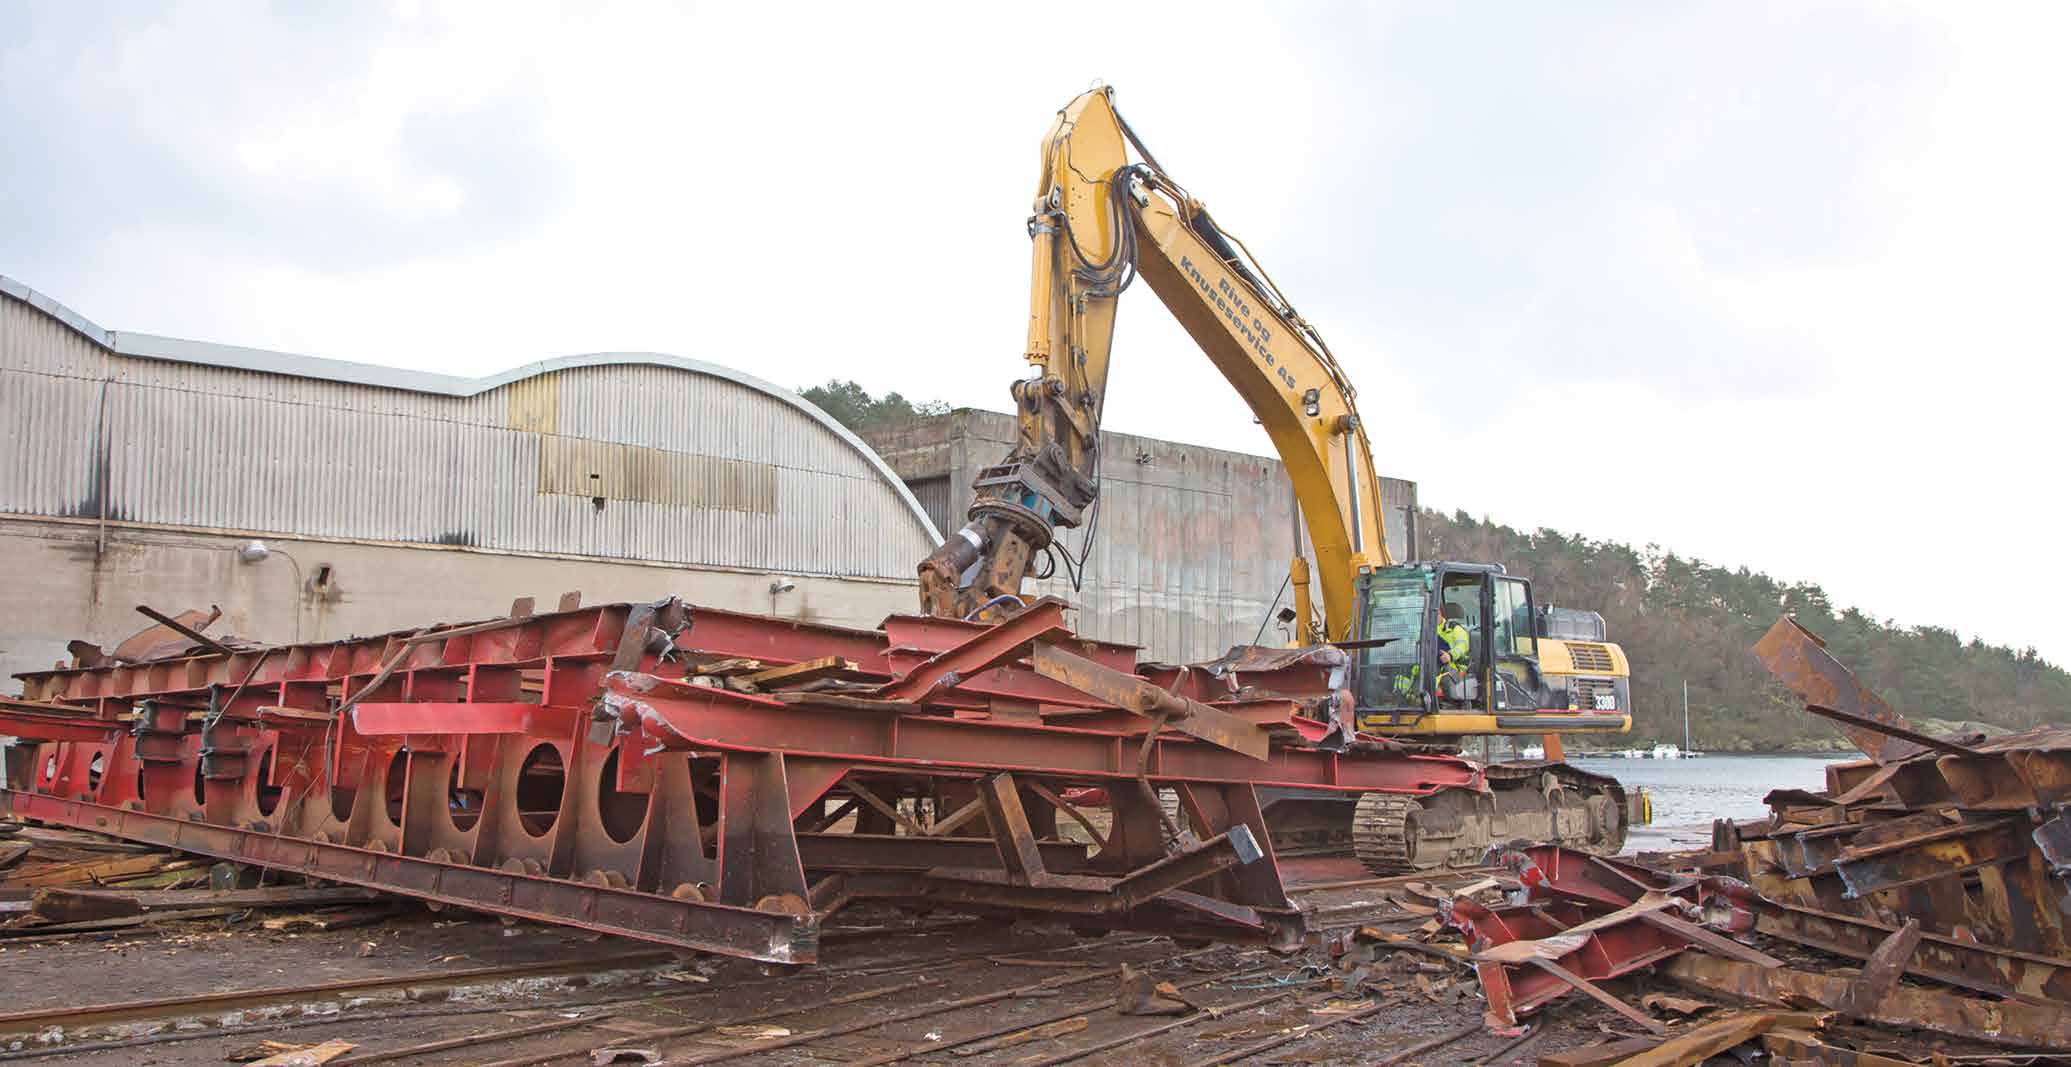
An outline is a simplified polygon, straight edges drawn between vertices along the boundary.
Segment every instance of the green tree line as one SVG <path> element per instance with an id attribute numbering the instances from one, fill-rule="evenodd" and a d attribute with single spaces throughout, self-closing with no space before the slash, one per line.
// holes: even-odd
<path id="1" fill-rule="evenodd" d="M 2020 650 L 1960 639 L 1955 631 L 1937 626 L 1904 626 L 1836 605 L 1821 587 L 1810 582 L 1787 583 L 1745 568 L 1726 568 L 1650 546 L 1643 550 L 1546 529 L 1529 533 L 1457 512 L 1450 516 L 1423 510 L 1420 548 L 1425 557 L 1502 562 L 1510 572 L 1531 579 L 1537 602 L 1598 611 L 1631 661 L 1635 724 L 1627 743 L 1682 740 L 1682 683 L 1688 680 L 1693 741 L 1706 751 L 1787 751 L 1848 747 L 1832 726 L 1813 717 L 1754 660 L 1750 648 L 1781 614 L 1791 612 L 1863 681 L 1902 714 L 1929 730 L 2023 730 L 2048 722 L 2071 722 L 2071 674 L 2041 658 L 2033 647 Z"/>
<path id="2" fill-rule="evenodd" d="M 1823 588 L 1810 582 L 1786 583 L 1746 568 L 1725 568 L 1651 546 L 1642 549 L 1542 528 L 1530 533 L 1458 512 L 1450 516 L 1424 509 L 1420 521 L 1421 554 L 1429 558 L 1502 562 L 1510 572 L 1532 580 L 1537 602 L 1599 611 L 1633 666 L 1634 731 L 1611 745 L 1683 740 L 1682 685 L 1688 680 L 1693 743 L 1707 751 L 1813 751 L 1848 748 L 1834 727 L 1812 716 L 1752 658 L 1751 647 L 1782 613 L 1793 612 L 1847 666 L 1892 706 L 1925 730 L 1946 732 L 2023 730 L 2046 722 L 2071 722 L 2071 674 L 2040 658 L 2033 647 L 2019 650 L 1962 639 L 1951 629 L 1878 620 L 1855 608 L 1837 609 Z M 855 382 L 836 379 L 800 392 L 853 430 L 947 412 L 949 406 L 937 401 L 914 402 L 895 392 L 876 397 Z"/>
<path id="3" fill-rule="evenodd" d="M 800 395 L 853 431 L 859 432 L 867 428 L 911 420 L 917 417 L 945 414 L 950 410 L 947 404 L 940 401 L 913 402 L 895 391 L 878 398 L 854 381 L 831 379 L 826 384 L 801 388 Z"/>

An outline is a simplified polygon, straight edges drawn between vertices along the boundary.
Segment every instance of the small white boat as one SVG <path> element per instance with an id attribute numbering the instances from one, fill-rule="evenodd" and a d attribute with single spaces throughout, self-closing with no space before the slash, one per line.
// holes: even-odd
<path id="1" fill-rule="evenodd" d="M 1543 745 L 1527 745 L 1521 747 L 1518 752 L 1518 759 L 1529 761 L 1536 761 L 1545 759 L 1545 751 Z"/>
<path id="2" fill-rule="evenodd" d="M 1619 757 L 1629 759 L 1639 759 L 1645 757 L 1645 753 L 1641 750 L 1637 748 L 1628 748 L 1621 750 L 1617 753 Z"/>
<path id="3" fill-rule="evenodd" d="M 1656 744 L 1649 754 L 1649 758 L 1663 760 L 1680 759 L 1682 754 L 1679 747 L 1672 744 Z"/>

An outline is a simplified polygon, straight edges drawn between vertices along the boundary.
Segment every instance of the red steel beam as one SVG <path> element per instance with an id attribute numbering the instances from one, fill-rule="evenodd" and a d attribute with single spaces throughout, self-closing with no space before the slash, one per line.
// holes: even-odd
<path id="1" fill-rule="evenodd" d="M 34 702 L 0 698 L 0 734 L 28 740 L 54 742 L 106 743 L 129 731 L 130 723 L 123 721 L 98 719 L 89 712 L 74 706 L 38 704 Z"/>
<path id="2" fill-rule="evenodd" d="M 463 735 L 517 734 L 558 737 L 567 736 L 581 709 L 567 706 L 523 703 L 423 701 L 362 703 L 353 708 L 353 728 L 362 735 L 456 734 Z"/>
<path id="3" fill-rule="evenodd" d="M 813 915 L 779 914 L 552 878 L 386 853 L 339 844 L 283 836 L 11 790 L 0 790 L 0 808 L 15 816 L 84 829 L 189 852 L 393 892 L 447 905 L 475 908 L 691 950 L 714 952 L 778 963 L 810 963 L 816 960 L 818 921 Z"/>
<path id="4" fill-rule="evenodd" d="M 897 714 L 804 702 L 792 703 L 644 675 L 615 672 L 607 677 L 605 701 L 628 724 L 638 724 L 651 742 L 682 750 L 758 750 L 931 770 L 1013 771 L 1089 779 L 1134 778 L 1141 737 L 1047 725 Z M 1362 743 L 1343 753 L 1301 748 L 1274 748 L 1263 762 L 1189 738 L 1160 738 L 1154 742 L 1147 765 L 1151 779 L 1253 784 L 1257 786 L 1429 794 L 1448 787 L 1483 789 L 1482 772 L 1472 764 L 1451 756 L 1413 754 L 1391 747 Z"/>
<path id="5" fill-rule="evenodd" d="M 1018 661 L 1043 640 L 1142 694 L 1133 648 L 1070 638 L 1060 601 L 1043 602 L 999 625 L 904 619 L 887 635 L 660 602 L 586 607 L 315 644 L 24 675 L 33 700 L 0 705 L 0 724 L 50 745 L 33 792 L 0 793 L 0 811 L 461 906 L 756 959 L 803 963 L 811 958 L 815 924 L 833 899 L 882 893 L 979 907 L 1064 912 L 1091 923 L 1179 932 L 1208 930 L 1283 943 L 1303 926 L 1285 899 L 1252 787 L 1429 793 L 1448 787 L 1486 788 L 1474 764 L 1373 741 L 1325 752 L 1296 701 L 1237 701 L 1230 710 L 1186 707 L 1258 742 L 1263 762 L 1177 734 L 1145 745 L 1143 720 L 1040 675 Z M 990 884 L 1006 870 L 995 841 L 826 830 L 826 803 L 880 784 L 907 796 L 939 787 L 944 797 L 1004 774 L 1025 774 L 1036 799 L 1074 785 L 1111 786 L 1141 773 L 1177 787 L 1208 846 L 1168 859 L 1152 802 L 1129 793 L 1115 804 L 1115 825 L 1096 851 L 1054 840 L 1049 807 L 1027 809 L 1026 885 Z M 692 656 L 752 657 L 773 664 L 837 655 L 887 683 L 877 690 L 760 695 L 691 684 L 680 675 Z M 1028 712 L 1088 708 L 1086 722 L 1058 726 Z M 846 893 L 808 889 L 807 869 L 852 883 Z"/>
<path id="6" fill-rule="evenodd" d="M 926 660 L 878 692 L 879 699 L 920 702 L 941 690 L 955 688 L 964 679 L 1025 655 L 1031 643 L 1042 637 L 1069 634 L 1063 618 L 1064 602 L 1046 597 L 1007 620 L 971 634 L 965 641 Z"/>

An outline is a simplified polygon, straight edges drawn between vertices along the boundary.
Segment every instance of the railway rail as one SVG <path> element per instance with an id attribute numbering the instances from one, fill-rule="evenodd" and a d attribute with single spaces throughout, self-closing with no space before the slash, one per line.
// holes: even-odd
<path id="1" fill-rule="evenodd" d="M 197 1027 L 170 1002 L 155 1033 L 127 1040 L 32 1045 L 6 1057 L 61 1064 L 130 1063 L 140 1047 L 150 1046 L 153 1063 L 208 1063 L 262 1035 L 297 1044 L 339 1038 L 359 1046 L 333 1064 L 401 1063 L 485 1067 L 585 1063 L 602 1048 L 642 1049 L 671 1064 L 822 1062 L 877 1065 L 911 1062 L 972 1064 L 1104 1062 L 1140 1051 L 1190 1062 L 1214 1050 L 1239 1050 L 1268 1034 L 1322 1042 L 1324 1034 L 1285 1033 L 1291 1025 L 1371 1023 L 1371 1012 L 1351 1020 L 1312 1012 L 1351 994 L 1331 992 L 1328 981 L 1261 947 L 1178 948 L 1164 938 L 1055 938 L 993 928 L 970 950 L 951 940 L 918 950 L 911 938 L 889 937 L 873 947 L 892 953 L 792 973 L 742 978 L 724 973 L 694 988 L 658 983 L 522 992 L 499 1001 L 356 1005 L 340 1012 L 299 1011 L 256 1025 Z M 1124 1015 L 1116 981 L 1124 964 L 1170 987 L 1203 1010 L 1175 1018 Z M 1394 1028 L 1412 1016 L 1419 1032 L 1457 1025 L 1470 1009 L 1390 1004 Z M 307 986 L 310 1005 L 337 1002 L 341 983 Z M 609 958 L 561 965 L 566 974 L 610 964 Z M 45 1019 L 45 1031 L 76 1024 L 57 1011 Z M 1410 1040 L 1368 1031 L 1365 1037 L 1391 1047 Z"/>

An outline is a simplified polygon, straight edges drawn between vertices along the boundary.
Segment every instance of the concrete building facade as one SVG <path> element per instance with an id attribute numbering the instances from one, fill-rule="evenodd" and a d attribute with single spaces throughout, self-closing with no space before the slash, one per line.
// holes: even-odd
<path id="1" fill-rule="evenodd" d="M 515 596 L 534 595 L 549 609 L 561 593 L 578 589 L 589 603 L 679 595 L 693 601 L 868 627 L 914 606 L 914 568 L 939 539 L 918 501 L 863 442 L 793 393 L 726 367 L 651 352 L 571 356 L 479 380 L 103 329 L 24 285 L 0 276 L 0 584 L 16 609 L 0 616 L 0 675 L 51 666 L 73 637 L 108 646 L 149 624 L 133 607 L 223 609 L 216 630 L 269 641 L 313 641 L 507 612 Z M 265 553 L 237 551 L 256 538 Z"/>
<path id="2" fill-rule="evenodd" d="M 1075 625 L 1087 636 L 1139 645 L 1151 655 L 1174 662 L 1214 659 L 1233 645 L 1253 642 L 1275 606 L 1292 603 L 1284 584 L 1297 536 L 1292 488 L 1282 464 L 1273 458 L 1103 431 L 1100 445 L 1104 459 L 1096 521 L 1059 539 L 1074 556 L 1086 552 L 1085 581 L 1075 590 L 1062 573 L 1035 585 L 1038 592 L 1066 598 L 1082 607 Z M 863 435 L 908 485 L 938 529 L 949 535 L 964 524 L 976 473 L 1006 457 L 1016 438 L 1015 420 L 1009 414 L 964 408 L 950 413 L 863 431 Z M 1416 483 L 1384 477 L 1382 502 L 1390 552 L 1398 559 L 1413 558 Z M 1267 622 L 1264 641 L 1283 642 L 1287 635 Z"/>

